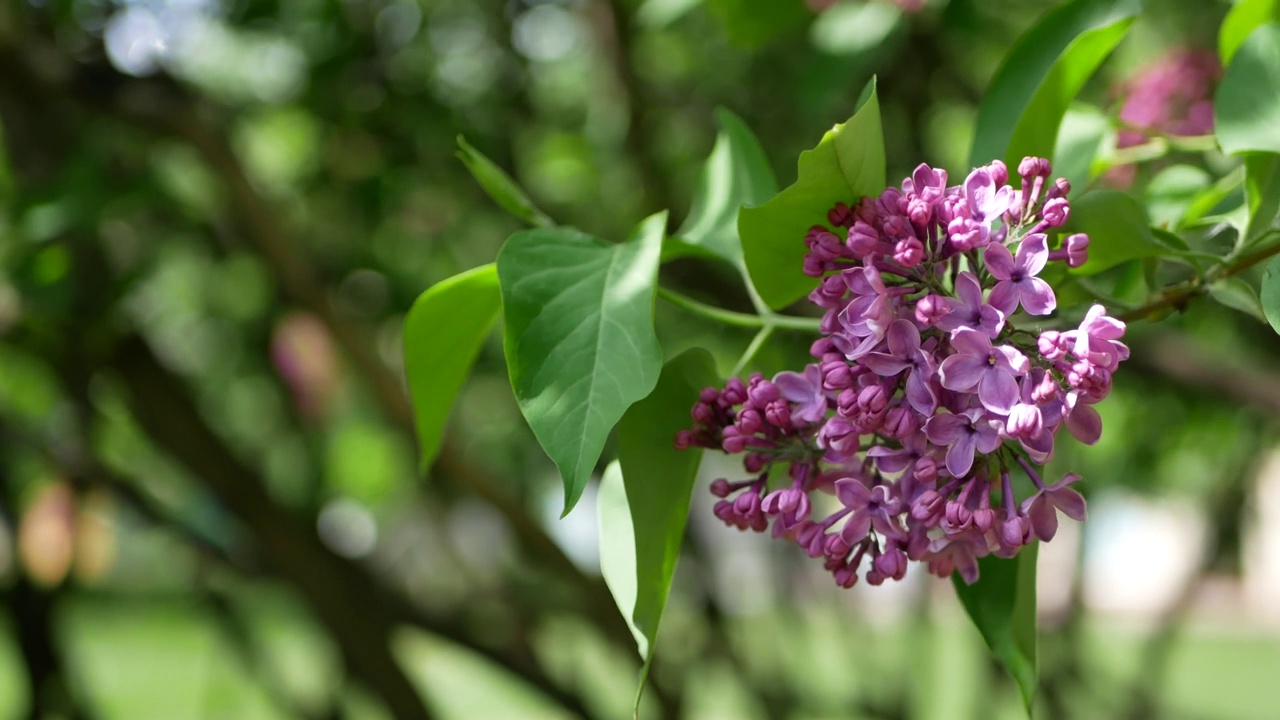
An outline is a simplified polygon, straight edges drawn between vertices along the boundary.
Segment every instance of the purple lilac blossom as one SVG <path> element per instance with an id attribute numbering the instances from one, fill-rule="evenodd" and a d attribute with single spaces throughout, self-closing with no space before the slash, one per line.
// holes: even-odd
<path id="1" fill-rule="evenodd" d="M 1122 341 L 1125 325 L 1094 304 L 1075 329 L 1034 331 L 1015 326 L 1024 317 L 1051 323 L 1058 310 L 1052 288 L 1040 276 L 1050 262 L 1075 267 L 1087 262 L 1088 237 L 1054 231 L 1069 217 L 1068 182 L 1051 178 L 1048 160 L 1028 157 L 1018 164 L 1019 188 L 1009 185 L 1009 169 L 999 161 L 973 171 L 960 185 L 947 186 L 947 173 L 922 164 L 901 184 L 851 206 L 840 202 L 806 234 L 805 272 L 818 283 L 809 299 L 824 311 L 820 337 L 810 349 L 817 361 L 796 372 L 729 380 L 723 388 L 705 388 L 691 412 L 694 426 L 676 436 L 677 448 L 715 448 L 744 455 L 745 479 L 714 481 L 715 515 L 728 525 L 795 542 L 846 588 L 863 578 L 872 585 L 903 577 L 913 562 L 942 577 L 957 571 L 965 582 L 977 581 L 981 557 L 1014 557 L 1026 544 L 1055 536 L 1059 512 L 1083 521 L 1086 509 L 1073 473 L 1048 486 L 1037 471 L 1053 456 L 1055 435 L 1064 428 L 1082 443 L 1097 442 L 1103 427 L 1095 405 L 1109 394 L 1114 372 L 1130 353 Z M 1024 472 L 1036 491 L 1019 499 L 1010 474 Z"/>

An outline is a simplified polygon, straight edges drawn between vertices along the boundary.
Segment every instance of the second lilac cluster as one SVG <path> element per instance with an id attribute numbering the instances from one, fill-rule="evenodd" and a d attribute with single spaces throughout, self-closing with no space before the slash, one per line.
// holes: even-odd
<path id="1" fill-rule="evenodd" d="M 862 575 L 873 584 L 904 577 L 908 561 L 924 562 L 932 573 L 944 577 L 957 570 L 967 583 L 978 579 L 977 559 L 990 554 L 1011 557 L 1035 538 L 1050 540 L 1057 530 L 1057 511 L 1084 520 L 1086 502 L 1070 485 L 1080 478 L 1071 474 L 1050 485 L 1037 470 L 1053 453 L 1055 435 L 1063 428 L 1083 443 L 1097 442 L 1102 422 L 1093 406 L 1108 395 L 1117 365 L 1129 355 L 1121 339 L 1125 326 L 1096 304 L 1076 330 L 1034 332 L 1014 326 L 1014 315 L 1046 316 L 1057 307 L 1053 289 L 1039 276 L 1050 261 L 1079 267 L 1087 258 L 1088 238 L 1079 234 L 1057 237 L 1070 212 L 1067 181 L 1050 182 L 1050 164 L 1042 158 L 1026 158 L 1019 166 L 1020 188 L 1008 185 L 1008 168 L 998 161 L 972 171 L 961 186 L 947 186 L 947 172 L 922 165 L 900 185 L 850 207 L 840 203 L 808 235 L 804 272 L 820 280 L 809 299 L 826 310 L 812 353 L 818 361 L 797 372 L 730 380 L 723 389 L 706 388 L 691 412 L 696 425 L 676 437 L 677 447 L 707 447 L 744 455 L 745 480 L 714 482 L 715 514 L 728 525 L 795 541 L 848 588 Z M 1032 490 L 1019 499 L 1014 489 L 1014 473 L 1026 475 Z"/>

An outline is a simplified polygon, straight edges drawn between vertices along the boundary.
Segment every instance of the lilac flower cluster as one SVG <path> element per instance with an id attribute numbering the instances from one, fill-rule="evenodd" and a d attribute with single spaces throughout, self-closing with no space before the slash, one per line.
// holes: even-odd
<path id="1" fill-rule="evenodd" d="M 851 587 L 862 573 L 872 585 L 903 577 L 909 560 L 926 563 L 930 572 L 943 577 L 957 570 L 969 584 L 978 579 L 977 559 L 992 554 L 1009 558 L 1035 539 L 1050 540 L 1057 530 L 1057 511 L 1084 520 L 1085 500 L 1070 485 L 1080 479 L 1074 473 L 1048 485 L 1035 467 L 1047 463 L 1060 428 L 1087 444 L 1098 441 L 1102 421 L 1093 406 L 1108 395 L 1117 364 L 1128 357 L 1123 325 L 1095 304 L 1076 330 L 1030 332 L 1010 322 L 1019 308 L 1032 317 L 1054 313 L 1054 290 L 1039 276 L 1050 261 L 1079 267 L 1087 258 L 1088 238 L 1077 233 L 1058 238 L 1070 211 L 1065 180 L 1049 182 L 1050 166 L 1043 158 L 1026 158 L 1019 166 L 1021 188 L 1009 186 L 1007 166 L 998 161 L 970 172 L 963 185 L 947 187 L 947 172 L 922 165 L 900 185 L 850 207 L 839 203 L 806 237 L 805 273 L 820 279 L 809 300 L 826 310 L 812 355 L 819 360 L 801 371 L 729 380 L 723 389 L 706 388 L 691 411 L 695 426 L 677 434 L 676 447 L 706 447 L 742 455 L 748 479 L 712 483 L 716 515 L 728 525 L 795 541 L 812 557 L 821 558 L 840 586 Z M 1013 486 L 1019 470 L 1034 489 L 1019 500 Z"/>

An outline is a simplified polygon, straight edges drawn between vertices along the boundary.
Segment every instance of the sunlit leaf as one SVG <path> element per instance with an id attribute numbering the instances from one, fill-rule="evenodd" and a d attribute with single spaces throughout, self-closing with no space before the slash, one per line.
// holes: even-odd
<path id="1" fill-rule="evenodd" d="M 640 681 L 643 686 L 687 523 L 691 493 L 701 457 L 700 450 L 677 450 L 673 443 L 676 433 L 690 424 L 689 411 L 702 388 L 717 382 L 713 357 L 703 349 L 694 349 L 677 356 L 665 365 L 654 392 L 628 409 L 618 426 L 618 456 L 621 475 L 606 473 L 600 496 L 599 513 L 602 573 L 637 640 L 639 652 L 645 663 Z"/>
<path id="2" fill-rule="evenodd" d="M 1257 27 L 1240 46 L 1227 68 L 1215 98 L 1215 132 L 1222 150 L 1229 154 L 1253 151 L 1280 152 L 1280 78 L 1280 25 L 1268 24 Z"/>
<path id="3" fill-rule="evenodd" d="M 1110 120 L 1098 109 L 1090 105 L 1080 104 L 1071 107 L 1063 117 L 1051 158 L 1055 176 L 1066 178 L 1074 188 L 1084 189 L 1093 176 L 1091 165 L 1111 130 Z"/>
<path id="4" fill-rule="evenodd" d="M 973 585 L 966 585 L 957 573 L 952 578 L 957 593 L 966 611 L 982 635 L 992 653 L 1017 682 L 1025 706 L 1029 716 L 1038 681 L 1036 613 L 1036 565 L 1038 542 L 1021 550 L 1017 558 L 1009 559 L 988 556 L 979 560 L 980 579 Z"/>
<path id="5" fill-rule="evenodd" d="M 1100 272 L 1125 261 L 1162 254 L 1165 248 L 1152 236 L 1144 208 L 1136 199 L 1122 192 L 1110 190 L 1099 190 L 1084 195 L 1072 202 L 1069 220 L 1062 229 L 1063 234 L 1080 232 L 1089 235 L 1088 261 L 1081 267 L 1071 270 L 1073 274 L 1088 275 Z"/>
<path id="6" fill-rule="evenodd" d="M 501 307 L 497 270 L 494 264 L 487 264 L 440 282 L 424 292 L 413 305 L 404 322 L 405 371 L 413 404 L 423 472 L 430 466 L 438 450 L 450 409 Z"/>
<path id="7" fill-rule="evenodd" d="M 878 101 L 873 78 L 864 91 L 856 112 L 849 120 L 827 132 L 816 147 L 799 155 L 797 181 L 760 207 L 742 209 L 738 217 L 738 228 L 750 277 L 761 297 L 771 308 L 780 309 L 805 296 L 817 283 L 803 273 L 804 237 L 812 226 L 826 223 L 827 212 L 838 202 L 853 204 L 865 196 L 879 194 L 885 188 L 885 158 Z"/>
<path id="8" fill-rule="evenodd" d="M 1053 151 L 1060 123 L 1069 105 L 1095 70 L 1121 40 L 1141 8 L 1139 0 L 1072 0 L 1050 11 L 1022 36 L 1004 59 L 980 105 L 970 164 L 982 165 L 1001 158 L 1012 168 L 1026 155 L 1049 156 Z"/>
<path id="9" fill-rule="evenodd" d="M 721 130 L 711 154 L 704 165 L 698 187 L 693 198 L 690 211 L 676 236 L 685 242 L 705 249 L 739 267 L 743 264 L 741 243 L 738 236 L 737 217 L 742 205 L 759 205 L 777 193 L 777 183 L 763 150 L 748 126 L 733 113 L 720 108 L 717 115 Z"/>
<path id="10" fill-rule="evenodd" d="M 1280 334 L 1280 256 L 1269 261 L 1265 269 L 1262 280 L 1260 294 L 1260 300 L 1263 307 L 1265 316 L 1275 331 Z"/>
<path id="11" fill-rule="evenodd" d="M 498 254 L 497 265 L 505 318 L 504 343 L 511 382 L 520 408 L 542 447 L 559 468 L 565 484 L 565 513 L 574 507 L 601 454 L 606 438 L 628 407 L 649 394 L 658 380 L 663 356 L 653 329 L 653 308 L 658 264 L 666 220 L 664 212 L 646 219 L 626 243 L 611 245 L 569 228 L 534 229 L 514 234 Z"/>
<path id="12" fill-rule="evenodd" d="M 1233 6 L 1224 19 L 1219 31 L 1219 55 L 1224 66 L 1229 64 L 1242 43 L 1258 26 L 1271 22 L 1280 22 L 1280 3 L 1275 0 L 1242 0 Z"/>
<path id="13" fill-rule="evenodd" d="M 1180 165 L 1172 165 L 1162 170 L 1151 180 L 1146 189 L 1146 199 L 1150 222 L 1157 227 L 1180 228 L 1189 206 L 1213 183 L 1213 179 L 1204 169 L 1191 165 Z"/>
<path id="14" fill-rule="evenodd" d="M 459 149 L 457 154 L 476 180 L 490 197 L 501 207 L 514 216 L 534 226 L 548 226 L 553 224 L 549 217 L 537 208 L 521 187 L 500 167 L 469 144 L 462 135 L 457 138 Z"/>

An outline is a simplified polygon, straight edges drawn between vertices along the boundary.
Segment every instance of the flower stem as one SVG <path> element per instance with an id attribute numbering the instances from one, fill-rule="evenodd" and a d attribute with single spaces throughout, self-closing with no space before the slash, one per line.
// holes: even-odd
<path id="1" fill-rule="evenodd" d="M 1130 321 L 1145 318 L 1154 313 L 1165 309 L 1180 308 L 1196 296 L 1205 293 L 1209 285 L 1218 280 L 1238 274 L 1262 262 L 1280 254 L 1280 243 L 1273 243 L 1264 248 L 1209 270 L 1202 275 L 1196 275 L 1183 282 L 1165 289 L 1152 297 L 1145 303 L 1118 316 L 1119 320 Z M 1266 239 L 1275 239 L 1280 233 L 1273 231 L 1257 239 L 1254 244 L 1263 244 Z"/>
<path id="2" fill-rule="evenodd" d="M 765 326 L 756 334 L 734 367 L 730 374 L 731 377 L 739 376 L 758 352 L 768 340 L 774 331 L 774 327 L 770 326 Z"/>
<path id="3" fill-rule="evenodd" d="M 780 329 L 793 330 L 818 333 L 820 326 L 820 319 L 810 318 L 778 315 L 771 312 L 764 312 L 760 314 L 753 314 L 730 311 L 700 302 L 682 294 L 666 288 L 658 287 L 658 295 L 669 302 L 694 314 L 734 327 Z"/>

